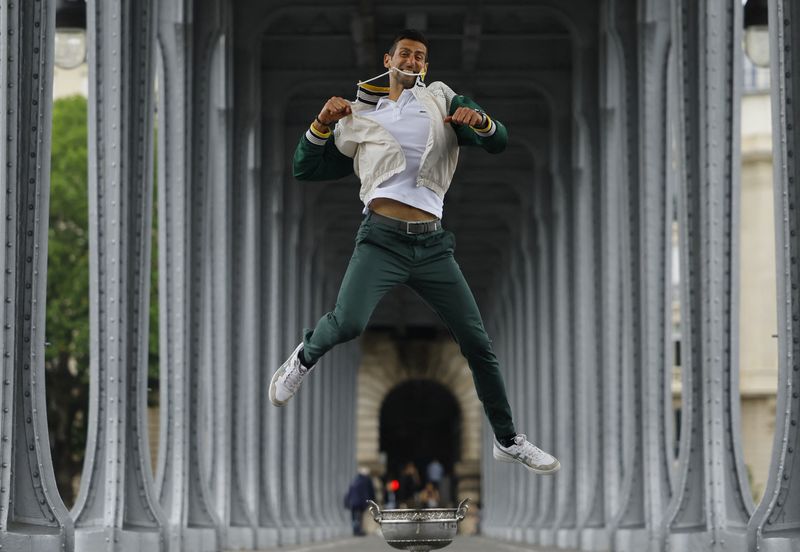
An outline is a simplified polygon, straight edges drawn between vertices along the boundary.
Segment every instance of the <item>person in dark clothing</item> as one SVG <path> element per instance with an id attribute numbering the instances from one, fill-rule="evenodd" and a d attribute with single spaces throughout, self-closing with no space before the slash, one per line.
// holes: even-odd
<path id="1" fill-rule="evenodd" d="M 398 508 L 407 508 L 416 505 L 416 494 L 421 486 L 421 482 L 418 470 L 413 462 L 407 462 L 402 471 L 399 480 L 400 486 L 398 494 Z"/>
<path id="2" fill-rule="evenodd" d="M 363 515 L 367 507 L 367 500 L 375 500 L 375 492 L 372 480 L 369 474 L 368 468 L 361 467 L 349 487 L 345 500 L 345 507 L 351 509 L 353 533 L 354 536 L 365 536 L 362 526 Z"/>

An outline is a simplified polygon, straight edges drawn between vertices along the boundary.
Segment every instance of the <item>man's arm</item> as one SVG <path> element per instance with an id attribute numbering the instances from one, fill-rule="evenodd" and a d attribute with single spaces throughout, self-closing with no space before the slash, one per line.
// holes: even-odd
<path id="1" fill-rule="evenodd" d="M 352 113 L 349 102 L 339 97 L 332 97 L 326 103 L 307 131 L 301 138 L 295 151 L 293 162 L 293 175 L 300 180 L 330 180 L 344 177 L 354 173 L 353 160 L 340 152 L 332 139 L 332 126 L 340 119 Z"/>
<path id="2" fill-rule="evenodd" d="M 293 176 L 299 180 L 319 181 L 337 179 L 353 174 L 353 159 L 342 154 L 336 147 L 330 129 L 327 133 L 319 132 L 313 125 L 300 139 L 293 157 Z"/>
<path id="3" fill-rule="evenodd" d="M 500 153 L 505 149 L 508 139 L 508 134 L 505 125 L 485 114 L 478 104 L 468 97 L 461 95 L 456 95 L 451 100 L 448 117 L 444 120 L 450 123 L 457 135 L 459 145 L 468 146 L 480 146 L 490 153 Z M 484 113 L 483 117 L 474 111 Z M 481 119 L 485 119 L 481 127 Z"/>

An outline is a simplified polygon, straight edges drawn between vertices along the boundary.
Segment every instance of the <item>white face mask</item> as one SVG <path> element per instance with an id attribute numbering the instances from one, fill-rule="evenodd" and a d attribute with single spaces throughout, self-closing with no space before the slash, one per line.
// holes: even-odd
<path id="1" fill-rule="evenodd" d="M 366 80 L 357 82 L 357 85 L 365 84 L 378 79 L 393 72 L 401 73 L 401 74 L 409 76 L 417 76 L 419 82 L 424 81 L 424 79 L 426 74 L 425 70 L 419 73 L 415 73 L 402 70 L 395 67 L 390 67 L 387 71 L 381 74 Z"/>

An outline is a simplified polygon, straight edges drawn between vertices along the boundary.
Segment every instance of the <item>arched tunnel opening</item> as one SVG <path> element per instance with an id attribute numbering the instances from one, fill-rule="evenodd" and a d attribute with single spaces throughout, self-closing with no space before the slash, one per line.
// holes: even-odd
<path id="1" fill-rule="evenodd" d="M 428 480 L 427 468 L 435 459 L 442 465 L 445 474 L 453 474 L 455 464 L 460 460 L 461 440 L 461 415 L 458 403 L 452 392 L 440 383 L 425 379 L 413 379 L 399 384 L 391 390 L 384 400 L 380 412 L 380 449 L 386 456 L 386 479 L 399 478 L 409 463 L 413 463 L 420 476 L 420 485 Z M 448 496 L 452 494 L 451 489 L 447 489 Z"/>

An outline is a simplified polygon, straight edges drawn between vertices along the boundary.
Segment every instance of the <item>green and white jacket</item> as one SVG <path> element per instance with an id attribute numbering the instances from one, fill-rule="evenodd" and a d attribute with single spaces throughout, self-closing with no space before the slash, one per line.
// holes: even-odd
<path id="1" fill-rule="evenodd" d="M 360 197 L 362 202 L 377 185 L 405 169 L 405 158 L 401 146 L 383 126 L 362 114 L 375 109 L 378 99 L 389 94 L 389 88 L 362 84 L 358 90 L 356 101 L 352 102 L 352 113 L 339 121 L 332 132 L 320 133 L 312 127 L 301 138 L 293 157 L 293 175 L 300 180 L 327 180 L 339 178 L 355 173 L 361 181 Z M 458 160 L 459 146 L 480 146 L 490 153 L 499 153 L 505 149 L 507 142 L 507 132 L 503 124 L 487 116 L 485 127 L 480 129 L 463 125 L 443 124 L 443 119 L 463 106 L 483 111 L 474 101 L 464 95 L 457 95 L 443 82 L 434 82 L 429 87 L 419 82 L 412 90 L 417 100 L 428 107 L 427 112 L 430 118 L 430 131 L 417 178 L 417 186 L 426 186 L 443 199 L 450 185 Z"/>

